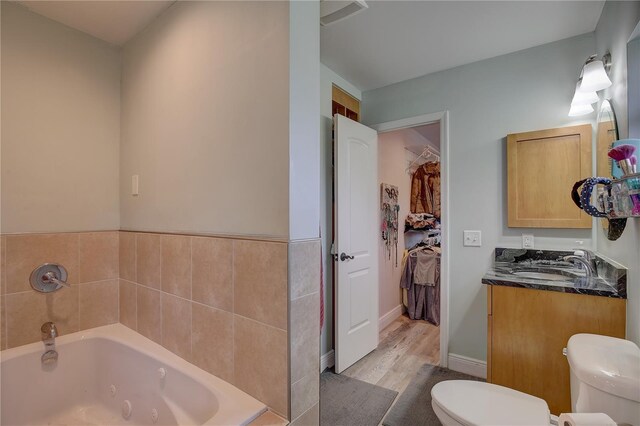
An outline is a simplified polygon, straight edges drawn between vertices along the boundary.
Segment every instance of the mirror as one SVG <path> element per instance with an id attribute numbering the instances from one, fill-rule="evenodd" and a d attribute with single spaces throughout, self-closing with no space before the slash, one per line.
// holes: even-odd
<path id="1" fill-rule="evenodd" d="M 612 177 L 612 159 L 607 154 L 612 146 L 613 142 L 618 139 L 618 128 L 614 110 L 609 100 L 604 99 L 601 103 L 597 119 L 596 148 L 596 175 L 600 177 Z M 601 219 L 600 222 L 606 233 L 609 227 L 609 219 Z"/>
<path id="2" fill-rule="evenodd" d="M 602 177 L 608 177 L 612 176 L 612 161 L 607 154 L 611 148 L 614 141 L 618 140 L 618 128 L 615 113 L 611 104 L 608 100 L 603 100 L 600 106 L 597 119 L 596 150 L 596 159 L 597 171 L 596 175 Z"/>
<path id="3" fill-rule="evenodd" d="M 628 134 L 629 138 L 640 138 L 640 24 L 639 22 L 627 45 L 627 88 L 628 92 L 627 96 L 628 100 L 628 118 L 629 130 Z"/>

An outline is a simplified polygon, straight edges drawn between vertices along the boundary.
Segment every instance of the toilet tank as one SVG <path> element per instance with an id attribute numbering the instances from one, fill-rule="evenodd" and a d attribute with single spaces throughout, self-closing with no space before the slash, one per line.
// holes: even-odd
<path id="1" fill-rule="evenodd" d="M 636 426 L 640 426 L 640 349 L 632 341 L 605 336 L 590 334 L 578 334 L 571 337 L 567 345 L 567 354 L 570 370 L 572 412 L 601 412 L 606 414 L 618 423 L 625 423 Z"/>

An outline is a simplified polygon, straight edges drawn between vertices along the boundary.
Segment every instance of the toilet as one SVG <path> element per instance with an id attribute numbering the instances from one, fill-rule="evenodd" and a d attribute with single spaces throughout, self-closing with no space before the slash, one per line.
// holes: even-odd
<path id="1" fill-rule="evenodd" d="M 572 412 L 583 413 L 605 413 L 617 423 L 640 426 L 640 349 L 632 342 L 622 339 L 590 334 L 578 334 L 571 337 L 567 345 L 567 356 L 570 368 L 570 377 Z M 517 426 L 524 425 L 547 425 L 554 424 L 547 403 L 542 399 L 505 387 L 489 383 L 463 380 L 452 380 L 438 383 L 431 390 L 433 410 L 444 426 L 507 425 Z"/>

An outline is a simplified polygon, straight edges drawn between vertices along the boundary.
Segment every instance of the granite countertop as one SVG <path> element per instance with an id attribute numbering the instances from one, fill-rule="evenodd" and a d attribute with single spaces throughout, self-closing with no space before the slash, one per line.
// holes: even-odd
<path id="1" fill-rule="evenodd" d="M 626 268 L 595 254 L 595 260 L 597 272 L 597 276 L 587 277 L 583 268 L 561 259 L 566 256 L 572 255 L 574 251 L 536 250 L 496 248 L 494 266 L 483 276 L 482 284 L 516 287 L 618 298 L 626 299 Z"/>

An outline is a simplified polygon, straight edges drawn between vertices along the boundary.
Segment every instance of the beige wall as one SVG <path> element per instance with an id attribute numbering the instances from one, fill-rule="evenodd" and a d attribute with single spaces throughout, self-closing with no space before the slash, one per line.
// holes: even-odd
<path id="1" fill-rule="evenodd" d="M 1 48 L 2 52 L 1 75 L 2 94 L 1 105 L 2 138 L 1 153 L 2 233 L 104 230 L 119 228 L 118 162 L 120 118 L 120 56 L 119 49 L 87 35 L 30 12 L 24 8 L 8 2 L 2 2 Z"/>
<path id="2" fill-rule="evenodd" d="M 123 229 L 162 231 L 204 232 L 217 234 L 254 235 L 284 238 L 288 237 L 289 136 L 289 7 L 287 2 L 178 2 L 124 47 L 122 79 L 121 186 L 121 223 Z M 140 175 L 140 196 L 130 196 L 131 178 L 134 173 Z"/>
<path id="3" fill-rule="evenodd" d="M 11 91 L 9 114 L 3 94 L 3 139 L 10 134 L 10 145 L 3 144 L 3 200 L 8 216 L 29 226 L 3 226 L 2 232 L 120 229 L 136 231 L 108 233 L 116 246 L 94 243 L 93 260 L 83 259 L 84 241 L 97 233 L 65 233 L 30 235 L 3 235 L 0 247 L 2 290 L 0 301 L 1 348 L 37 340 L 39 324 L 49 319 L 58 322 L 61 334 L 118 320 L 191 362 L 246 391 L 284 417 L 306 424 L 318 422 L 318 324 L 319 298 L 318 182 L 319 32 L 317 3 L 257 2 L 178 2 L 123 48 L 121 57 L 119 50 L 18 7 L 3 5 L 2 82 L 21 89 Z M 32 292 L 25 280 L 33 267 L 44 262 L 60 262 L 70 270 L 71 287 L 46 296 Z M 24 162 L 33 154 L 66 166 L 62 172 L 36 171 Z M 32 202 L 44 200 L 53 207 L 37 212 L 37 222 L 29 216 Z M 82 275 L 84 263 L 93 271 L 110 271 L 109 279 Z M 140 196 L 131 196 L 131 175 L 139 174 Z M 104 170 L 111 176 L 108 185 L 95 183 Z M 23 207 L 4 195 L 25 199 Z M 21 154 L 19 168 L 12 167 L 17 154 Z M 103 135 L 111 135 L 106 153 Z M 287 268 L 290 245 L 293 267 Z M 113 219 L 107 227 L 101 220 L 107 216 Z M 60 198 L 43 198 L 49 191 Z M 106 254 L 109 267 L 99 263 Z M 5 57 L 5 43 L 13 56 Z M 224 238 L 194 235 L 215 234 Z"/>

